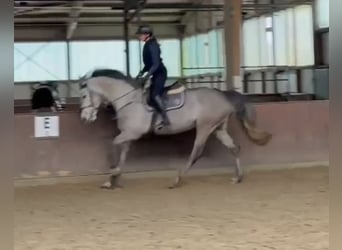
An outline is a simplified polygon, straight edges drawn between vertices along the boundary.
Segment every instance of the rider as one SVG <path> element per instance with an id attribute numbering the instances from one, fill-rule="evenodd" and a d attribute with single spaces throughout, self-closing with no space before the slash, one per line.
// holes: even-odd
<path id="1" fill-rule="evenodd" d="M 143 49 L 143 58 L 144 68 L 138 73 L 138 78 L 142 78 L 143 82 L 144 82 L 151 77 L 150 95 L 149 102 L 156 110 L 160 114 L 162 118 L 162 122 L 161 126 L 165 125 L 166 126 L 170 125 L 170 122 L 168 118 L 164 102 L 163 101 L 163 96 L 165 91 L 164 87 L 167 79 L 167 70 L 162 61 L 161 56 L 161 51 L 157 39 L 153 35 L 153 31 L 151 27 L 147 25 L 143 25 L 138 28 L 136 33 L 141 41 L 145 42 Z"/>

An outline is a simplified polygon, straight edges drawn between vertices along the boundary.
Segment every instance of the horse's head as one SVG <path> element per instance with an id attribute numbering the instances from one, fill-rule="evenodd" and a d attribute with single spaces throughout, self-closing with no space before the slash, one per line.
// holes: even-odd
<path id="1" fill-rule="evenodd" d="M 80 113 L 81 120 L 87 123 L 94 122 L 97 118 L 97 116 L 99 104 L 94 97 L 94 94 L 92 94 L 89 88 L 88 84 L 88 79 L 82 78 L 81 78 L 79 83 L 80 89 L 80 97 L 81 115 Z"/>

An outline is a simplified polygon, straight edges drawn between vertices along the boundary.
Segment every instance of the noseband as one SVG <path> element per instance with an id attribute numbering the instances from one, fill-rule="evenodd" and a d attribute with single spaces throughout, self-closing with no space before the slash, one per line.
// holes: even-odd
<path id="1" fill-rule="evenodd" d="M 95 110 L 99 109 L 94 107 L 96 106 L 93 105 L 92 99 L 90 95 L 90 91 L 88 90 L 87 89 L 90 101 L 89 99 L 89 102 L 91 103 L 85 106 L 82 105 L 80 109 L 81 109 L 81 111 L 87 108 L 94 108 Z M 82 89 L 86 89 L 87 88 L 87 84 L 85 80 L 80 86 L 81 91 Z"/>

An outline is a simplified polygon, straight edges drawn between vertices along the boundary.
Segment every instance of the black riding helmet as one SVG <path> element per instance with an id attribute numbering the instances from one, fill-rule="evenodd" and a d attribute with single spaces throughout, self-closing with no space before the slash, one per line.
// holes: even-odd
<path id="1" fill-rule="evenodd" d="M 138 31 L 137 29 L 136 35 L 140 35 L 144 34 L 149 35 L 153 35 L 153 29 L 148 25 L 141 25 L 140 27 L 139 25 Z"/>

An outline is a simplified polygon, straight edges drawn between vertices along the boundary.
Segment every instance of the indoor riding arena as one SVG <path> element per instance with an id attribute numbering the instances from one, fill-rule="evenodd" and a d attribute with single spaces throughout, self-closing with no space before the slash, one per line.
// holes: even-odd
<path id="1" fill-rule="evenodd" d="M 329 246 L 329 200 L 328 196 L 329 146 L 328 140 L 329 130 L 329 0 L 158 0 L 34 1 L 14 1 L 15 29 L 14 60 L 15 118 L 15 250 L 169 250 L 174 249 L 197 250 L 327 250 Z M 239 151 L 231 152 L 214 136 L 210 136 L 204 148 L 202 156 L 186 174 L 177 188 L 169 188 L 176 178 L 179 168 L 185 167 L 190 156 L 198 130 L 194 129 L 171 135 L 146 134 L 132 144 L 125 163 L 121 168 L 120 187 L 105 189 L 100 186 L 108 180 L 115 164 L 122 160 L 112 142 L 122 130 L 118 126 L 119 112 L 111 100 L 100 106 L 97 119 L 91 123 L 83 122 L 80 115 L 83 111 L 80 79 L 86 79 L 94 69 L 115 69 L 134 79 L 144 66 L 143 55 L 144 41 L 139 41 L 136 32 L 140 25 L 149 25 L 160 46 L 162 60 L 167 70 L 166 86 L 178 82 L 186 93 L 202 87 L 219 90 L 230 100 L 232 92 L 246 101 L 253 126 L 270 134 L 268 143 L 258 146 L 249 138 L 245 123 L 239 121 L 237 111 L 229 120 L 227 129 Z M 240 183 L 230 181 L 234 175 L 238 156 L 245 176 Z"/>

